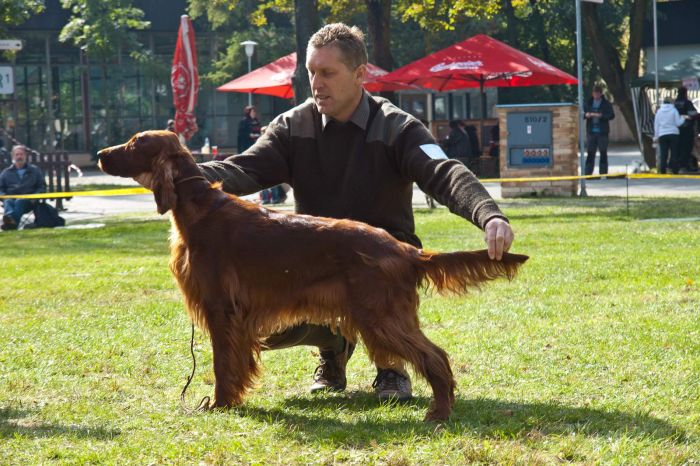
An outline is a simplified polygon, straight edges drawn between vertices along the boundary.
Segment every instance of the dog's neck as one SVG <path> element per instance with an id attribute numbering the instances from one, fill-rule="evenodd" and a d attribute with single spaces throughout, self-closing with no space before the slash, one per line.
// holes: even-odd
<path id="1" fill-rule="evenodd" d="M 178 199 L 178 204 L 183 205 L 190 202 L 195 201 L 207 192 L 211 191 L 211 184 L 203 175 L 195 163 L 182 158 L 177 159 L 177 174 L 173 179 Z"/>

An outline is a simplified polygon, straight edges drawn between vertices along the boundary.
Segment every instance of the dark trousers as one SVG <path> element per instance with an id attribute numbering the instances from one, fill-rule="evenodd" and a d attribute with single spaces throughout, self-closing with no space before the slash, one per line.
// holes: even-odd
<path id="1" fill-rule="evenodd" d="M 342 352 L 345 348 L 345 340 L 340 333 L 334 334 L 329 327 L 312 324 L 300 324 L 289 328 L 280 333 L 268 337 L 263 340 L 264 349 L 281 349 L 300 345 L 317 346 L 322 353 L 327 352 L 336 354 Z"/>
<path id="2" fill-rule="evenodd" d="M 608 173 L 608 157 L 607 153 L 608 145 L 608 134 L 596 133 L 587 133 L 587 156 L 585 166 L 585 174 L 590 175 L 593 173 L 595 164 L 596 151 L 600 150 L 599 174 L 603 175 Z"/>
<path id="3" fill-rule="evenodd" d="M 19 225 L 22 216 L 26 213 L 32 210 L 34 204 L 34 200 L 30 199 L 17 199 L 12 198 L 4 200 L 4 211 L 3 215 L 11 216 L 16 224 Z"/>
<path id="4" fill-rule="evenodd" d="M 678 148 L 679 136 L 675 134 L 670 134 L 668 135 L 660 136 L 659 139 L 660 156 L 659 165 L 659 172 L 663 174 L 667 172 L 668 155 L 670 150 L 671 159 L 670 160 L 670 166 L 673 173 L 677 174 L 679 170 L 679 159 Z"/>
<path id="5" fill-rule="evenodd" d="M 693 126 L 681 127 L 678 142 L 678 165 L 680 169 L 691 169 L 691 153 L 694 141 Z"/>

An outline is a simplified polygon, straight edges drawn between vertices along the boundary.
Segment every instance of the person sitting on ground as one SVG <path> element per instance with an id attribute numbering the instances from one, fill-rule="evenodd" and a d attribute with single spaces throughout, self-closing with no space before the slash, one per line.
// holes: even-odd
<path id="1" fill-rule="evenodd" d="M 41 193 L 46 192 L 46 186 L 43 174 L 39 167 L 27 163 L 27 148 L 22 145 L 16 145 L 11 149 L 12 165 L 0 172 L 0 195 L 19 195 Z M 18 199 L 10 198 L 3 201 L 4 209 L 2 230 L 12 230 L 17 228 L 23 215 L 31 210 L 35 201 L 28 199 Z"/>

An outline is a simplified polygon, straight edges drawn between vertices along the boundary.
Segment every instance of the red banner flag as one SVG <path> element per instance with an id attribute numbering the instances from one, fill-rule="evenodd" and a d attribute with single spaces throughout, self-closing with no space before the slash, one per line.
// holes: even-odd
<path id="1" fill-rule="evenodd" d="M 191 20 L 187 15 L 182 14 L 171 72 L 171 81 L 174 105 L 176 110 L 175 117 L 175 131 L 187 140 L 198 130 L 194 110 L 197 100 L 197 95 L 199 88 L 199 83 L 194 33 Z"/>

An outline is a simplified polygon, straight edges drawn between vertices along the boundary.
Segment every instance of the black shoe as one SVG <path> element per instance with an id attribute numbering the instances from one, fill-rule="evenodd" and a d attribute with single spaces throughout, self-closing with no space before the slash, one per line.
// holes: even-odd
<path id="1" fill-rule="evenodd" d="M 2 221 L 3 220 L 2 226 L 0 226 L 1 229 L 5 231 L 8 230 L 15 230 L 17 229 L 17 225 L 13 217 L 9 215 L 3 215 Z"/>
<path id="2" fill-rule="evenodd" d="M 322 351 L 320 363 L 314 373 L 314 381 L 310 388 L 310 393 L 315 393 L 325 391 L 334 391 L 339 392 L 343 391 L 346 387 L 347 382 L 346 377 L 346 365 L 352 354 L 354 352 L 355 344 L 346 342 L 345 350 L 340 353 L 333 355 L 326 354 Z"/>
<path id="3" fill-rule="evenodd" d="M 411 382 L 409 378 L 401 373 L 391 369 L 379 369 L 377 376 L 372 385 L 380 401 L 396 400 L 401 401 L 407 401 L 412 399 L 412 391 Z"/>

